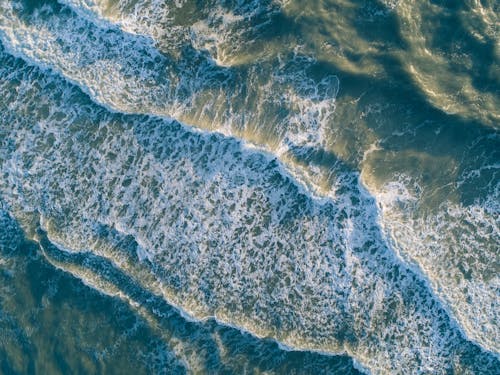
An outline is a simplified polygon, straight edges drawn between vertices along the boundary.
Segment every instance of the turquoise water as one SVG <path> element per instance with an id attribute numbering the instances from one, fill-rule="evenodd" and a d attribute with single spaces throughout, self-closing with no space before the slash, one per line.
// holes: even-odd
<path id="1" fill-rule="evenodd" d="M 0 0 L 0 277 L 0 373 L 251 373 L 314 374 L 374 373 L 499 374 L 500 218 L 500 181 L 498 3 L 486 1 L 220 1 Z"/>

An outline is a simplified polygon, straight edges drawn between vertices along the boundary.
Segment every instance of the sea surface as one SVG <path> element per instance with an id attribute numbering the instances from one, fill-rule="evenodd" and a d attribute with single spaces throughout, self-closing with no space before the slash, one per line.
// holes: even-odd
<path id="1" fill-rule="evenodd" d="M 0 0 L 0 374 L 500 374 L 500 1 L 489 0 Z"/>

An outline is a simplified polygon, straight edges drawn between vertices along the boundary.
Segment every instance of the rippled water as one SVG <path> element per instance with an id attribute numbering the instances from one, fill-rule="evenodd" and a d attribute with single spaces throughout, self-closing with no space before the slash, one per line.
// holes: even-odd
<path id="1" fill-rule="evenodd" d="M 498 374 L 500 366 L 500 254 L 500 80 L 498 24 L 499 4 L 494 1 L 305 1 L 19 0 L 0 0 L 0 323 L 0 373 L 240 373 L 323 374 L 366 373 Z"/>

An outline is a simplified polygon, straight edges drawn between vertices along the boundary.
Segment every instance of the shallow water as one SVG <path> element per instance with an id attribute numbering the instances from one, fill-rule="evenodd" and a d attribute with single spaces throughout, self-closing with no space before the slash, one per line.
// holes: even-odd
<path id="1" fill-rule="evenodd" d="M 1 269 L 6 287 L 0 293 L 1 373 L 359 373 L 499 373 L 500 181 L 498 3 L 485 1 L 444 2 L 434 1 L 214 1 L 0 0 L 0 155 Z"/>

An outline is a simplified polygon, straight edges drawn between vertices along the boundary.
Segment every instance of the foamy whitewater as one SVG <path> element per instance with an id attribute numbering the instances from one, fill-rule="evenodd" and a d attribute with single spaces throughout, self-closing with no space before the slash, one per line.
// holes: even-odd
<path id="1" fill-rule="evenodd" d="M 112 373 L 451 374 L 500 374 L 500 130 L 498 2 L 469 0 L 460 5 L 429 1 L 298 1 L 23 0 L 0 0 L 0 278 L 0 373 Z"/>

